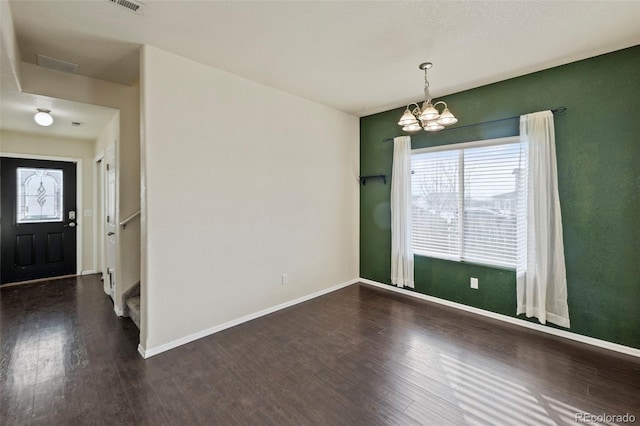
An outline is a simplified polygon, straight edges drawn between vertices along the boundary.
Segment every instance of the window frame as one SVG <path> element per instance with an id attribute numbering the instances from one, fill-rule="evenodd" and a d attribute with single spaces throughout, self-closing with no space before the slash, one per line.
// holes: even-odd
<path id="1" fill-rule="evenodd" d="M 413 149 L 411 151 L 411 157 L 413 160 L 414 155 L 447 151 L 456 151 L 468 149 L 523 143 L 519 135 L 506 137 L 489 139 L 457 143 L 440 145 Z M 452 256 L 441 253 L 425 250 L 416 249 L 412 241 L 412 250 L 415 255 L 475 265 L 487 266 L 492 268 L 512 271 L 516 271 L 516 265 L 510 265 L 503 263 L 494 263 L 471 260 L 467 260 L 463 258 L 464 245 L 460 243 L 458 255 Z M 464 165 L 459 163 L 459 170 L 463 171 L 457 175 L 459 192 L 464 193 Z M 459 239 L 462 241 L 464 237 L 464 214 L 458 214 L 458 219 Z M 458 210 L 464 212 L 464 197 L 458 197 Z M 412 220 L 412 236 L 414 233 L 414 225 Z M 516 234 L 516 241 L 518 238 L 517 232 Z M 516 226 L 516 232 L 518 227 Z"/>

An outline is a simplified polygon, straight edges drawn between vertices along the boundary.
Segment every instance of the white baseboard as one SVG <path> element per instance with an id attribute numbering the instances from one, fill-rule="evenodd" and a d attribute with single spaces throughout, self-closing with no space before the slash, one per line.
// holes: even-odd
<path id="1" fill-rule="evenodd" d="M 162 345 L 147 349 L 139 345 L 138 350 L 142 357 L 146 359 L 166 351 L 235 326 L 272 313 L 295 305 L 329 293 L 343 288 L 361 281 L 361 279 L 354 279 L 325 289 L 275 306 L 223 323 L 172 341 Z"/>
<path id="2" fill-rule="evenodd" d="M 527 328 L 579 342 L 622 353 L 636 357 L 640 357 L 640 349 L 630 347 L 578 334 L 563 330 L 553 328 L 497 313 L 446 300 L 407 290 L 390 285 L 367 279 L 360 278 L 360 282 L 398 293 L 458 309 Z"/>
<path id="3" fill-rule="evenodd" d="M 114 303 L 114 311 L 118 317 L 120 317 L 124 316 L 124 314 L 123 310 L 119 309 Z"/>
<path id="4" fill-rule="evenodd" d="M 140 343 L 137 348 L 138 353 L 145 359 L 151 356 L 153 355 L 151 355 L 147 356 L 144 347 L 143 349 Z"/>
<path id="5" fill-rule="evenodd" d="M 95 274 L 99 273 L 95 270 L 84 270 L 86 271 L 82 271 L 80 275 L 85 275 Z"/>

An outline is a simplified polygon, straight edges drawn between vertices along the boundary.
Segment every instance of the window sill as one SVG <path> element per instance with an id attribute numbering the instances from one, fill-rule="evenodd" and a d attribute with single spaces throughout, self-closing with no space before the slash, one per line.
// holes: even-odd
<path id="1" fill-rule="evenodd" d="M 485 263 L 474 261 L 461 260 L 457 258 L 453 257 L 449 257 L 449 258 L 426 253 L 422 252 L 414 251 L 414 255 L 417 256 L 424 257 L 432 259 L 448 261 L 467 265 L 474 266 L 478 266 L 511 272 L 515 272 L 516 268 L 511 266 L 507 266 Z"/>

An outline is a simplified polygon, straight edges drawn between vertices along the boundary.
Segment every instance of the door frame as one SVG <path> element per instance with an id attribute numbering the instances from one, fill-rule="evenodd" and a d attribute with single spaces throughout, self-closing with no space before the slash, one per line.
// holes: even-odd
<path id="1" fill-rule="evenodd" d="M 106 174 L 105 159 L 105 151 L 100 151 L 93 159 L 93 208 L 94 214 L 93 218 L 94 252 L 94 268 L 101 276 L 104 292 L 113 298 L 112 292 L 108 289 L 106 278 L 106 258 L 105 241 L 104 237 L 105 233 L 104 219 L 105 201 L 105 178 Z"/>
<path id="2" fill-rule="evenodd" d="M 0 152 L 1 157 L 45 160 L 71 162 L 76 164 L 76 215 L 78 224 L 76 234 L 76 275 L 82 275 L 83 269 L 83 264 L 82 260 L 83 254 L 83 236 L 84 216 L 84 209 L 82 193 L 83 184 L 82 179 L 82 159 L 73 157 L 62 157 L 42 155 Z M 86 271 L 87 274 L 95 272 L 92 271 Z M 94 242 L 94 251 L 95 249 L 95 240 Z"/>

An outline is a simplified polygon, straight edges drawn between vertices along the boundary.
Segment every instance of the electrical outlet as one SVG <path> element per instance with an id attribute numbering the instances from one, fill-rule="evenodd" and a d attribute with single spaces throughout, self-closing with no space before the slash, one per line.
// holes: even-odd
<path id="1" fill-rule="evenodd" d="M 288 274 L 282 274 L 281 278 L 281 282 L 283 286 L 284 285 L 288 284 Z"/>
<path id="2" fill-rule="evenodd" d="M 471 277 L 470 280 L 470 287 L 473 289 L 478 289 L 478 279 L 476 278 Z"/>

